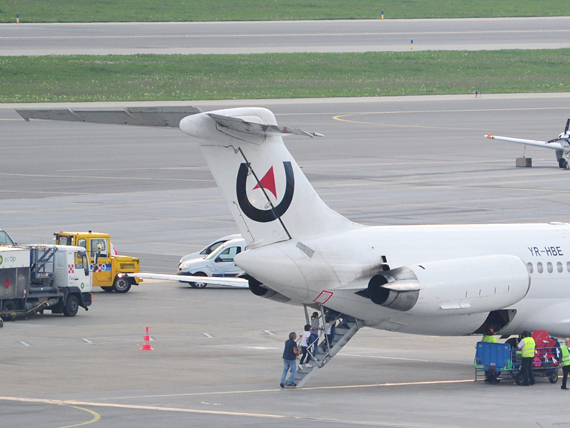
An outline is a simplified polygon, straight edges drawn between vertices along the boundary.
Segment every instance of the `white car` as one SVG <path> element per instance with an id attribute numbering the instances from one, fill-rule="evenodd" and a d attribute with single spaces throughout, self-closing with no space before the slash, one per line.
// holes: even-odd
<path id="1" fill-rule="evenodd" d="M 233 235 L 228 235 L 220 238 L 211 243 L 204 248 L 198 252 L 188 254 L 182 257 L 179 262 L 179 270 L 181 264 L 186 261 L 192 259 L 203 258 L 210 254 L 214 251 L 222 244 L 229 240 L 242 238 L 241 234 L 231 234 Z"/>
<path id="2" fill-rule="evenodd" d="M 179 266 L 178 275 L 187 275 L 215 277 L 238 277 L 243 275 L 244 271 L 239 268 L 234 262 L 234 256 L 247 249 L 245 240 L 241 237 L 237 239 L 231 239 L 218 245 L 211 253 L 205 256 L 198 253 L 198 257 L 182 261 Z M 195 288 L 203 288 L 208 284 L 201 282 L 190 282 L 190 285 Z"/>
<path id="3" fill-rule="evenodd" d="M 10 237 L 4 230 L 0 229 L 0 246 L 8 246 L 15 245 L 14 241 L 10 238 Z"/>

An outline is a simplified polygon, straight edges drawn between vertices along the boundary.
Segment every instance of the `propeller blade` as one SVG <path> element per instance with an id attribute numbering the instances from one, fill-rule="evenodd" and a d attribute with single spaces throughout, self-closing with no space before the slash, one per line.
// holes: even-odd
<path id="1" fill-rule="evenodd" d="M 567 120 L 564 132 L 564 134 L 567 134 L 568 132 L 568 130 L 570 126 L 570 115 L 569 118 Z"/>

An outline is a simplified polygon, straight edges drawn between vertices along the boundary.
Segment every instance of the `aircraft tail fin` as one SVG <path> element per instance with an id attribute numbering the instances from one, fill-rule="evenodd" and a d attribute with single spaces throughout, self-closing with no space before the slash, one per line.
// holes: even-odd
<path id="1" fill-rule="evenodd" d="M 271 110 L 260 108 L 236 108 L 188 116 L 180 122 L 180 130 L 197 139 L 209 167 L 226 200 L 243 236 L 251 247 L 261 246 L 281 241 L 326 233 L 330 231 L 340 232 L 354 228 L 356 224 L 330 209 L 320 198 L 284 145 L 282 135 L 293 134 L 313 137 L 322 135 L 288 127 L 279 127 Z"/>

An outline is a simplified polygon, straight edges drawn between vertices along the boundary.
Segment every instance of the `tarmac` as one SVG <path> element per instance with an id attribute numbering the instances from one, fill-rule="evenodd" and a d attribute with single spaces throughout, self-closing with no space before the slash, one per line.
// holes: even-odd
<path id="1" fill-rule="evenodd" d="M 569 425 L 564 410 L 570 395 L 544 378 L 526 389 L 506 380 L 495 386 L 474 380 L 473 362 L 477 337 L 429 337 L 402 334 L 363 328 L 325 368 L 314 375 L 304 389 L 279 388 L 283 345 L 290 331 L 300 332 L 305 322 L 303 308 L 260 299 L 247 290 L 216 287 L 195 290 L 182 283 L 147 281 L 123 295 L 95 290 L 93 306 L 72 318 L 46 314 L 5 324 L 0 331 L 0 424 L 6 428 L 37 425 L 52 427 L 88 426 L 123 427 L 158 426 L 229 427 L 303 424 L 312 427 L 357 426 L 404 427 L 502 427 L 506 425 L 552 427 Z M 565 128 L 570 94 L 475 96 L 365 99 L 221 101 L 191 103 L 205 110 L 237 105 L 262 105 L 274 111 L 280 124 L 323 133 L 325 139 L 286 138 L 288 147 L 327 205 L 353 220 L 367 224 L 422 224 L 568 221 L 568 171 L 559 169 L 553 152 L 484 139 L 484 133 L 543 140 L 556 137 Z M 8 105 L 0 106 L 0 200 L 1 226 L 19 243 L 46 242 L 54 232 L 65 229 L 109 232 L 120 253 L 140 256 L 144 271 L 174 273 L 179 257 L 237 229 L 195 143 L 177 130 L 50 122 L 23 122 Z M 533 159 L 533 168 L 515 168 L 515 158 L 524 155 Z M 148 326 L 153 351 L 140 351 Z"/>

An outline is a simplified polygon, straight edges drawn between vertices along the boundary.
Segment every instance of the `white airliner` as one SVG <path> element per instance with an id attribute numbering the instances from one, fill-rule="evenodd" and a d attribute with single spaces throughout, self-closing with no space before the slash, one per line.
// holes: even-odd
<path id="1" fill-rule="evenodd" d="M 569 132 L 570 122 L 570 116 L 566 122 L 565 131 L 556 138 L 546 141 L 529 140 L 523 139 L 491 135 L 485 135 L 486 138 L 511 142 L 556 150 L 556 157 L 560 168 L 569 169 L 570 161 L 570 136 Z"/>
<path id="2" fill-rule="evenodd" d="M 271 111 L 261 108 L 236 108 L 188 115 L 180 121 L 179 127 L 199 144 L 208 165 L 248 246 L 248 250 L 236 256 L 235 261 L 249 276 L 249 287 L 254 294 L 267 298 L 316 308 L 322 306 L 358 319 L 368 327 L 417 334 L 442 335 L 467 335 L 481 332 L 490 327 L 500 334 L 510 335 L 541 328 L 556 336 L 570 335 L 570 227 L 569 223 L 465 225 L 366 226 L 352 222 L 329 208 L 320 198 L 284 145 L 282 136 L 290 134 L 318 136 L 296 128 L 280 127 Z M 18 111 L 25 118 L 58 118 L 32 111 Z M 79 117 L 78 111 L 68 116 Z"/>

